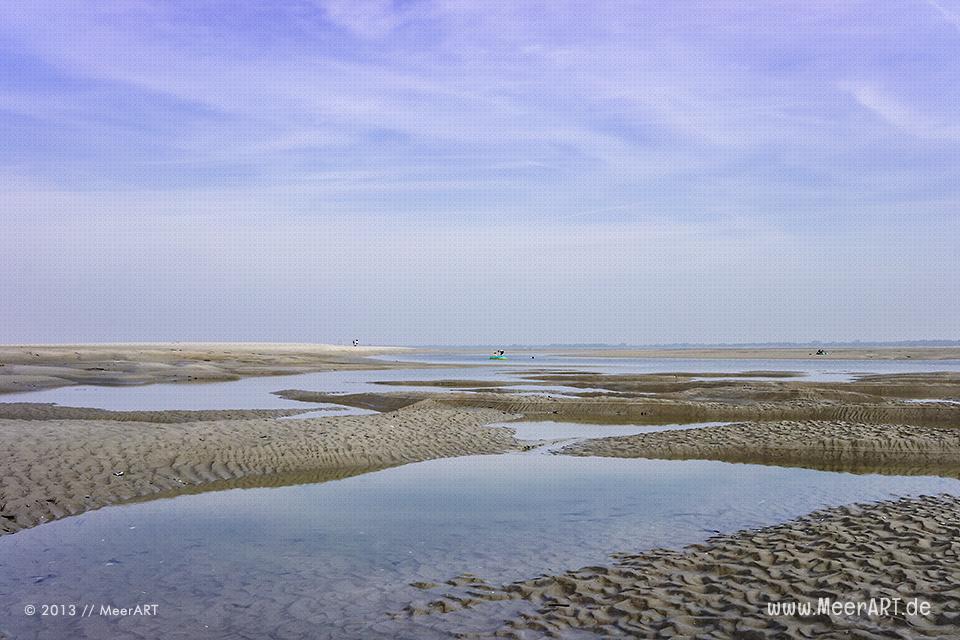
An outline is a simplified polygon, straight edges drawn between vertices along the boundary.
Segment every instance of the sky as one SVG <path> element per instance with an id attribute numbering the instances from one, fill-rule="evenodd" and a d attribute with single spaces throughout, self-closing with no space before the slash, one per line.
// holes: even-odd
<path id="1" fill-rule="evenodd" d="M 0 3 L 0 342 L 251 340 L 397 344 L 632 343 L 960 339 L 960 0 L 631 2 L 489 2 L 458 0 L 148 1 L 28 1 Z"/>

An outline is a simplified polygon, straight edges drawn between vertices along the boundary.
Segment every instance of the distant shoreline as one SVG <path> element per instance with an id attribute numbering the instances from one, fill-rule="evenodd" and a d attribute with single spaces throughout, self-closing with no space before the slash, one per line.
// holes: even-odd
<path id="1" fill-rule="evenodd" d="M 398 366 L 386 360 L 373 360 L 368 356 L 385 354 L 408 353 L 405 349 L 394 347 L 353 346 L 318 344 L 262 343 L 169 343 L 62 344 L 52 345 L 0 345 L 0 393 L 23 392 L 81 384 L 117 386 L 159 383 L 180 383 L 236 380 L 244 377 L 281 375 L 350 369 L 384 369 Z"/>
<path id="2" fill-rule="evenodd" d="M 728 359 L 818 359 L 841 360 L 947 360 L 960 359 L 960 347 L 900 348 L 826 348 L 826 354 L 816 355 L 817 348 L 737 348 L 729 347 L 708 349 L 704 348 L 674 349 L 625 349 L 591 350 L 579 353 L 588 354 L 592 357 L 671 358 Z"/>
<path id="3" fill-rule="evenodd" d="M 689 347 L 685 348 L 593 347 L 556 347 L 514 346 L 501 348 L 506 349 L 507 355 L 516 354 L 547 355 L 575 357 L 610 358 L 665 358 L 688 359 L 825 360 L 960 360 L 960 347 L 812 347 Z M 486 353 L 489 349 L 482 347 L 412 347 L 412 353 Z M 817 356 L 818 349 L 824 349 L 826 353 Z"/>
<path id="4" fill-rule="evenodd" d="M 740 348 L 745 349 L 764 349 L 781 348 L 785 349 L 850 348 L 858 349 L 875 348 L 927 348 L 960 347 L 960 340 L 937 339 L 931 340 L 861 341 L 829 341 L 783 342 L 698 343 L 548 343 L 526 344 L 522 343 L 476 344 L 417 344 L 410 347 L 417 349 L 486 349 L 495 347 L 514 348 L 565 349 L 577 349 L 677 350 L 718 349 Z"/>

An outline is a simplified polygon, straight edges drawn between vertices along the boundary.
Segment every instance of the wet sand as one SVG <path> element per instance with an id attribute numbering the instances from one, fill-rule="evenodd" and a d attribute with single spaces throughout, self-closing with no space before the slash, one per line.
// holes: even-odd
<path id="1" fill-rule="evenodd" d="M 960 405 L 946 399 L 960 397 L 960 376 L 954 373 L 863 375 L 847 382 L 807 382 L 792 379 L 756 380 L 755 376 L 772 377 L 770 372 L 751 372 L 737 376 L 678 373 L 646 375 L 612 375 L 579 373 L 537 373 L 524 376 L 530 381 L 607 390 L 582 397 L 548 397 L 480 389 L 476 391 L 373 393 L 333 396 L 303 391 L 279 392 L 286 398 L 318 402 L 337 402 L 370 408 L 397 408 L 429 398 L 446 406 L 494 408 L 504 412 L 521 414 L 527 419 L 595 423 L 663 424 L 713 422 L 738 422 L 743 423 L 691 431 L 673 431 L 587 441 L 564 450 L 563 454 L 674 459 L 704 459 L 899 475 L 929 474 L 960 477 Z M 453 388 L 472 385 L 473 380 L 448 381 Z"/>
<path id="2" fill-rule="evenodd" d="M 623 375 L 528 370 L 528 383 L 570 386 L 579 397 L 523 396 L 488 380 L 418 381 L 410 386 L 444 386 L 453 392 L 412 391 L 339 395 L 307 390 L 279 391 L 283 397 L 308 402 L 331 402 L 386 412 L 378 415 L 285 420 L 279 418 L 313 410 L 209 411 L 110 411 L 25 403 L 0 404 L 0 534 L 105 505 L 239 486 L 268 486 L 328 480 L 413 461 L 528 448 L 507 430 L 483 426 L 515 417 L 586 422 L 654 424 L 735 421 L 739 424 L 586 441 L 560 451 L 565 455 L 707 459 L 866 472 L 931 474 L 960 477 L 960 404 L 960 375 L 944 373 L 861 376 L 848 382 L 809 382 L 785 372 L 684 373 Z M 458 591 L 409 608 L 406 615 L 430 613 L 505 599 L 529 601 L 539 607 L 536 615 L 513 617 L 501 631 L 511 637 L 539 637 L 581 630 L 610 635 L 687 635 L 693 637 L 947 637 L 960 624 L 959 499 L 926 499 L 829 510 L 776 527 L 728 536 L 681 551 L 659 551 L 624 557 L 613 567 L 597 567 L 495 588 L 473 579 L 455 580 Z M 291 345 L 128 345 L 87 347 L 0 348 L 0 391 L 77 384 L 140 384 L 224 379 L 344 368 L 371 369 L 406 365 L 368 361 L 352 348 Z M 918 596 L 932 601 L 935 613 L 915 619 L 863 620 L 839 617 L 773 618 L 763 612 L 767 599 L 861 598 L 873 595 Z M 929 350 L 928 357 L 959 357 L 950 350 Z M 882 357 L 914 357 L 903 350 Z M 682 357 L 713 357 L 685 350 Z M 720 357 L 749 357 L 722 350 Z M 526 386 L 507 380 L 502 386 Z M 778 357 L 763 349 L 762 358 Z"/>
<path id="3" fill-rule="evenodd" d="M 107 385 L 135 385 L 155 383 L 223 381 L 249 376 L 281 375 L 330 370 L 392 368 L 398 364 L 370 360 L 364 356 L 405 353 L 407 349 L 396 347 L 362 347 L 310 344 L 242 343 L 144 343 L 138 344 L 63 345 L 0 345 L 0 392 L 18 392 L 80 384 Z"/>
<path id="4" fill-rule="evenodd" d="M 441 586 L 424 583 L 426 601 L 410 604 L 403 616 L 436 614 L 477 607 L 496 607 L 494 601 L 522 600 L 535 606 L 531 614 L 504 609 L 505 622 L 497 635 L 516 638 L 565 637 L 577 632 L 625 637 L 769 638 L 773 637 L 874 638 L 955 637 L 960 620 L 960 498 L 945 496 L 830 509 L 775 527 L 725 536 L 680 551 L 664 550 L 621 556 L 617 563 L 500 586 L 489 585 L 475 575 L 459 576 Z M 651 423 L 750 419 L 745 423 L 581 441 L 556 453 L 563 455 L 703 459 L 876 473 L 960 476 L 960 411 L 946 400 L 960 396 L 957 374 L 861 376 L 849 382 L 826 383 L 797 380 L 718 380 L 692 373 L 621 376 L 579 373 L 537 373 L 528 376 L 531 380 L 605 390 L 576 398 L 519 397 L 487 392 L 449 394 L 438 401 L 453 406 L 488 406 L 534 418 L 549 414 L 568 420 Z M 768 615 L 767 602 L 863 601 L 879 597 L 923 599 L 932 605 L 929 615 L 873 617 L 838 615 Z M 913 398 L 931 400 L 920 414 L 912 412 Z M 424 396 L 408 393 L 391 395 L 394 403 Z M 468 623 L 457 628 L 470 638 Z"/>
<path id="5" fill-rule="evenodd" d="M 99 415 L 94 419 L 0 419 L 0 529 L 0 533 L 9 533 L 49 520 L 145 496 L 170 494 L 198 488 L 223 488 L 223 482 L 252 477 L 257 485 L 270 484 L 269 476 L 352 474 L 355 470 L 377 468 L 442 457 L 501 452 L 530 447 L 529 443 L 516 443 L 510 430 L 482 426 L 514 417 L 491 409 L 454 409 L 428 402 L 393 413 L 298 420 L 262 418 L 209 420 L 211 412 L 201 412 L 190 421 L 191 412 L 177 412 L 177 421 L 136 421 L 125 411 L 121 420 Z M 155 412 L 143 412 L 142 418 L 149 418 Z"/>
<path id="6" fill-rule="evenodd" d="M 323 410 L 323 408 L 307 407 L 300 409 L 259 409 L 247 410 L 239 409 L 217 410 L 172 410 L 150 411 L 118 411 L 84 407 L 72 407 L 46 403 L 0 403 L 0 419 L 33 420 L 61 420 L 65 419 L 84 420 L 103 420 L 125 422 L 137 422 L 168 423 L 286 417 Z"/>
<path id="7" fill-rule="evenodd" d="M 288 399 L 320 403 L 335 403 L 376 410 L 395 409 L 429 399 L 450 407 L 492 408 L 508 413 L 522 414 L 531 419 L 535 418 L 596 423 L 647 424 L 663 424 L 708 422 L 805 420 L 838 421 L 883 424 L 906 424 L 932 426 L 960 426 L 960 405 L 945 403 L 907 403 L 874 398 L 857 403 L 819 400 L 815 398 L 792 399 L 780 401 L 723 400 L 691 400 L 660 397 L 623 397 L 603 395 L 597 397 L 565 398 L 509 393 L 475 392 L 468 393 L 422 392 L 335 394 L 303 390 L 284 390 L 277 394 Z"/>
<path id="8" fill-rule="evenodd" d="M 591 373 L 540 373 L 526 376 L 529 380 L 586 389 L 602 389 L 618 397 L 651 396 L 679 400 L 712 400 L 724 402 L 753 402 L 799 400 L 819 402 L 844 402 L 856 404 L 881 400 L 955 398 L 960 397 L 960 374 L 950 372 L 870 375 L 858 374 L 848 381 L 808 381 L 791 372 L 758 371 L 705 374 L 685 372 L 679 372 L 633 375 L 618 375 Z M 781 378 L 774 380 L 765 380 L 756 378 Z M 599 394 L 584 394 L 587 398 Z"/>
<path id="9" fill-rule="evenodd" d="M 590 440 L 564 448 L 560 453 L 567 455 L 670 459 L 705 459 L 736 462 L 903 475 L 937 475 L 960 477 L 960 429 L 898 425 L 808 421 L 745 423 L 706 427 L 701 429 L 668 431 Z"/>
<path id="10" fill-rule="evenodd" d="M 622 375 L 579 372 L 516 371 L 524 381 L 504 381 L 498 390 L 490 381 L 437 379 L 432 381 L 388 381 L 380 384 L 449 387 L 453 392 L 413 391 L 336 395 L 304 390 L 287 390 L 276 392 L 284 398 L 312 402 L 331 402 L 366 408 L 396 408 L 429 399 L 451 406 L 492 408 L 533 418 L 609 423 L 663 424 L 691 422 L 772 421 L 838 421 L 871 424 L 908 424 L 926 426 L 960 426 L 960 374 L 950 372 L 876 375 L 859 375 L 847 382 L 816 382 L 797 379 L 792 372 L 757 371 L 703 374 L 688 372 Z M 571 387 L 566 397 L 524 394 L 511 388 L 541 384 Z"/>
<path id="11" fill-rule="evenodd" d="M 496 601 L 519 600 L 530 602 L 535 611 L 509 614 L 496 636 L 513 638 L 562 637 L 580 631 L 609 637 L 764 638 L 954 638 L 960 625 L 960 499 L 948 495 L 840 507 L 817 512 L 777 526 L 719 537 L 681 550 L 656 550 L 634 555 L 621 555 L 612 566 L 596 566 L 501 586 L 488 584 L 477 576 L 459 576 L 440 586 L 424 583 L 425 601 L 410 604 L 400 616 L 437 615 L 466 608 L 494 607 Z M 896 612 L 892 607 L 883 615 L 816 612 L 822 598 L 831 603 L 870 602 L 871 598 L 901 598 Z M 769 612 L 767 603 L 812 603 L 812 615 Z M 908 615 L 906 605 L 915 598 L 929 604 L 929 613 Z M 490 637 L 465 633 L 460 637 Z"/>

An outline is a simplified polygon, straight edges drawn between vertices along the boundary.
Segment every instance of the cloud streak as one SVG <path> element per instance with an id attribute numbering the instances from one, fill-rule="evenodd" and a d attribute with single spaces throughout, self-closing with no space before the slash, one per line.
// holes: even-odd
<path id="1" fill-rule="evenodd" d="M 955 124 L 940 122 L 909 107 L 871 85 L 862 83 L 841 83 L 840 87 L 851 93 L 858 103 L 869 110 L 894 127 L 914 136 L 931 141 L 945 143 L 960 143 L 960 123 Z"/>
<path id="2" fill-rule="evenodd" d="M 959 30 L 960 30 L 960 12 L 955 12 L 948 9 L 936 0 L 925 0 L 926 4 L 935 9 L 943 18 L 947 22 Z"/>

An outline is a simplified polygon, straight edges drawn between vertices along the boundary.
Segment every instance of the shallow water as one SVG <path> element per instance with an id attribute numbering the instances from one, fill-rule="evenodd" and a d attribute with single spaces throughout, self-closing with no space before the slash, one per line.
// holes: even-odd
<path id="1" fill-rule="evenodd" d="M 940 478 L 861 475 L 716 462 L 594 458 L 540 455 L 536 452 L 430 461 L 319 484 L 221 491 L 102 509 L 0 538 L 0 631 L 16 638 L 375 638 L 427 638 L 444 636 L 431 625 L 447 625 L 449 616 L 393 621 L 384 614 L 431 595 L 408 586 L 413 581 L 440 582 L 467 570 L 501 582 L 608 561 L 609 553 L 699 542 L 716 533 L 777 523 L 824 506 L 907 495 L 960 492 L 960 481 Z M 46 402 L 120 410 L 309 408 L 318 416 L 336 415 L 342 406 L 284 400 L 271 392 L 291 388 L 343 393 L 437 389 L 374 385 L 377 380 L 502 380 L 523 393 L 560 394 L 572 390 L 561 385 L 518 385 L 524 373 L 534 367 L 616 373 L 800 370 L 810 379 L 847 380 L 852 374 L 960 370 L 960 362 L 567 359 L 546 357 L 494 363 L 478 358 L 465 367 L 327 372 L 216 383 L 109 387 L 81 386 L 2 396 L 1 402 Z M 521 439 L 548 440 L 626 435 L 671 427 L 543 422 L 510 422 Z M 138 602 L 159 604 L 157 618 L 54 618 L 23 615 L 24 606 L 46 603 L 130 606 Z M 480 609 L 471 622 L 491 622 L 499 606 Z"/>
<path id="2" fill-rule="evenodd" d="M 286 389 L 300 389 L 330 393 L 351 393 L 405 391 L 423 391 L 425 387 L 377 386 L 373 381 L 388 380 L 437 380 L 445 378 L 498 379 L 502 374 L 498 370 L 452 369 L 392 369 L 320 372 L 283 376 L 251 377 L 233 381 L 201 383 L 157 384 L 138 386 L 107 386 L 81 385 L 5 395 L 0 396 L 0 402 L 21 402 L 54 403 L 66 406 L 91 407 L 113 410 L 287 409 L 337 409 L 322 415 L 342 415 L 341 411 L 353 411 L 338 405 L 326 403 L 305 403 L 276 396 L 273 392 Z"/>
<path id="3" fill-rule="evenodd" d="M 779 380 L 837 381 L 849 380 L 859 374 L 960 371 L 960 361 L 758 360 L 596 358 L 578 358 L 543 355 L 534 360 L 490 361 L 484 356 L 468 356 L 461 354 L 403 355 L 404 360 L 412 362 L 457 363 L 469 366 L 447 368 L 366 370 L 322 372 L 283 376 L 257 377 L 225 382 L 168 384 L 120 387 L 81 385 L 29 392 L 0 395 L 0 402 L 34 402 L 118 410 L 276 409 L 295 408 L 328 409 L 323 415 L 341 415 L 363 411 L 327 403 L 305 403 L 278 397 L 272 392 L 285 389 L 300 389 L 330 393 L 384 393 L 404 391 L 462 391 L 458 389 L 440 387 L 377 385 L 376 381 L 422 381 L 455 379 L 505 382 L 505 388 L 515 393 L 559 396 L 591 390 L 564 386 L 560 383 L 537 384 L 523 378 L 530 370 L 585 371 L 610 374 L 686 372 L 691 373 L 730 373 L 750 371 L 796 371 L 804 375 L 800 378 L 775 378 Z"/>
<path id="4" fill-rule="evenodd" d="M 609 561 L 608 554 L 702 541 L 715 533 L 776 523 L 824 506 L 903 495 L 960 492 L 960 481 L 939 478 L 871 476 L 704 461 L 631 460 L 540 455 L 527 453 L 428 461 L 326 483 L 268 489 L 233 490 L 106 508 L 0 538 L 0 629 L 18 639 L 171 637 L 238 638 L 429 638 L 441 635 L 429 627 L 448 623 L 444 617 L 391 620 L 384 614 L 431 595 L 408 586 L 413 581 L 439 582 L 468 571 L 498 583 Z M 159 604 L 156 618 L 55 618 L 23 615 L 26 604 L 56 603 L 129 605 L 138 602 Z M 495 617 L 496 606 L 475 613 Z"/>
<path id="5" fill-rule="evenodd" d="M 491 427 L 506 427 L 514 430 L 516 439 L 529 441 L 568 439 L 587 439 L 634 435 L 662 431 L 701 428 L 729 424 L 722 422 L 710 422 L 660 425 L 596 424 L 550 421 L 512 421 L 492 424 Z"/>
<path id="6" fill-rule="evenodd" d="M 328 403 L 307 403 L 278 397 L 273 392 L 286 389 L 298 389 L 336 394 L 442 391 L 463 392 L 459 388 L 422 386 L 378 385 L 378 381 L 426 381 L 456 379 L 504 382 L 504 387 L 519 394 L 562 395 L 566 392 L 581 392 L 585 390 L 554 384 L 531 384 L 521 376 L 524 371 L 494 366 L 488 367 L 365 370 L 318 372 L 285 376 L 254 377 L 222 382 L 165 384 L 134 386 L 108 386 L 80 385 L 35 391 L 0 395 L 0 402 L 54 403 L 65 406 L 88 407 L 122 411 L 245 409 L 317 409 L 316 417 L 335 415 L 371 413 L 365 410 Z"/>
<path id="7" fill-rule="evenodd" d="M 567 354 L 554 356 L 547 350 L 540 354 L 534 354 L 534 359 L 526 352 L 519 353 L 515 358 L 496 362 L 496 366 L 522 368 L 560 368 L 611 374 L 681 373 L 738 373 L 752 371 L 790 371 L 802 374 L 800 378 L 769 378 L 783 381 L 793 379 L 809 381 L 848 381 L 861 374 L 927 373 L 938 372 L 960 372 L 960 360 L 852 360 L 780 359 L 646 358 L 578 357 Z M 393 362 L 401 361 L 446 364 L 476 365 L 493 364 L 485 355 L 472 355 L 454 352 L 446 353 L 437 353 L 382 357 L 376 359 Z"/>

